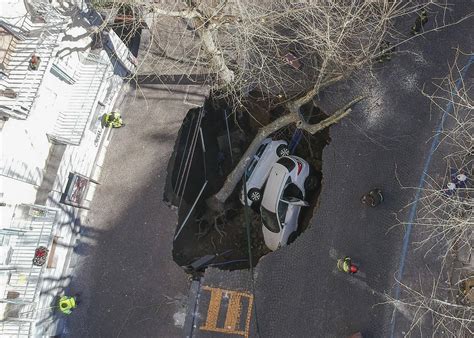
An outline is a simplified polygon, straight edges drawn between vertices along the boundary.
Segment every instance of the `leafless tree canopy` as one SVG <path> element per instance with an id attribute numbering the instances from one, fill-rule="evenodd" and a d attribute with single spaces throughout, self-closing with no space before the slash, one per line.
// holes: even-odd
<path id="1" fill-rule="evenodd" d="M 95 7 L 111 11 L 115 8 L 131 7 L 140 19 L 133 22 L 145 21 L 150 30 L 149 41 L 138 69 L 148 74 L 153 73 L 158 77 L 164 74 L 207 77 L 212 89 L 234 101 L 234 106 L 246 110 L 245 99 L 250 92 L 267 99 L 277 98 L 293 116 L 284 116 L 270 125 L 263 127 L 232 174 L 228 178 L 217 200 L 223 203 L 238 182 L 248 160 L 247 155 L 256 149 L 259 139 L 268 136 L 278 128 L 294 123 L 301 129 L 314 133 L 346 116 L 351 106 L 363 98 L 348 99 L 349 104 L 330 119 L 314 126 L 309 125 L 299 114 L 299 108 L 317 95 L 322 88 L 348 77 L 356 70 L 370 63 L 384 51 L 381 42 L 386 39 L 392 40 L 392 46 L 407 40 L 406 31 L 401 33 L 396 30 L 396 20 L 411 15 L 411 21 L 416 17 L 415 13 L 429 5 L 436 5 L 434 1 L 348 0 L 316 0 L 298 1 L 276 0 L 193 0 L 179 1 L 156 0 L 114 1 L 94 0 Z"/>
<path id="2" fill-rule="evenodd" d="M 147 1 L 143 0 L 115 1 L 93 0 L 93 6 L 110 10 L 130 5 L 146 20 L 151 32 L 152 42 L 149 46 L 149 57 L 142 65 L 158 73 L 169 72 L 179 74 L 212 74 L 214 88 L 223 89 L 237 99 L 253 90 L 268 96 L 280 95 L 289 98 L 297 96 L 317 85 L 339 76 L 346 76 L 372 59 L 381 52 L 380 43 L 384 38 L 400 36 L 394 27 L 395 19 L 411 14 L 432 1 L 391 1 L 343 0 L 339 1 L 325 0 L 292 1 L 280 0 L 229 0 Z"/>
<path id="3" fill-rule="evenodd" d="M 435 83 L 436 89 L 434 93 L 422 93 L 431 100 L 432 105 L 441 111 L 447 112 L 444 122 L 444 126 L 439 135 L 440 141 L 438 148 L 447 153 L 445 157 L 447 172 L 441 179 L 428 176 L 424 183 L 424 187 L 420 192 L 420 198 L 414 225 L 419 226 L 426 231 L 425 238 L 420 244 L 427 246 L 428 251 L 435 246 L 442 246 L 441 254 L 445 255 L 454 250 L 465 245 L 471 246 L 471 234 L 474 229 L 473 206 L 472 171 L 474 143 L 473 133 L 474 127 L 474 115 L 473 84 L 462 78 L 463 69 L 459 68 L 457 58 L 451 67 L 448 76 Z M 447 192 L 447 184 L 452 181 L 453 170 L 455 174 L 462 173 L 467 174 L 467 183 L 457 187 L 455 193 Z"/>
<path id="4" fill-rule="evenodd" d="M 347 76 L 353 70 L 365 64 L 380 52 L 379 46 L 384 37 L 397 34 L 393 24 L 395 18 L 410 14 L 420 8 L 415 2 L 371 1 L 358 0 L 346 1 L 317 1 L 291 2 L 282 0 L 246 1 L 195 1 L 181 2 L 171 6 L 156 2 L 150 10 L 153 16 L 153 33 L 162 55 L 173 58 L 177 64 L 187 64 L 189 73 L 206 72 L 217 76 L 217 81 L 212 82 L 220 89 L 224 89 L 234 97 L 238 98 L 253 90 L 268 96 L 282 95 L 289 98 L 302 94 L 314 86 L 339 76 Z M 173 34 L 174 39 L 159 38 L 166 32 Z M 297 61 L 290 62 L 293 56 Z"/>
<path id="5" fill-rule="evenodd" d="M 435 276 L 429 288 L 426 280 L 421 280 L 418 286 L 407 285 L 400 282 L 404 296 L 399 300 L 392 300 L 395 307 L 409 309 L 413 315 L 413 321 L 409 334 L 426 327 L 428 319 L 435 336 L 471 337 L 474 333 L 473 306 L 468 294 L 469 290 L 461 291 L 463 283 L 473 278 L 472 266 L 464 265 L 453 269 L 453 258 L 460 259 L 460 251 L 472 253 L 474 226 L 473 212 L 474 208 L 472 182 L 472 167 L 474 144 L 473 134 L 474 126 L 473 107 L 474 109 L 472 79 L 463 79 L 464 69 L 458 66 L 458 53 L 447 77 L 435 83 L 435 93 L 422 92 L 430 100 L 433 106 L 446 113 L 443 128 L 438 136 L 440 139 L 439 150 L 447 154 L 444 158 L 446 162 L 447 171 L 441 178 L 428 176 L 420 193 L 417 212 L 413 224 L 422 236 L 416 244 L 429 255 L 436 258 L 442 267 L 439 276 Z M 454 192 L 448 191 L 447 184 L 453 180 L 453 174 L 464 173 L 467 177 L 466 183 L 457 186 Z"/>

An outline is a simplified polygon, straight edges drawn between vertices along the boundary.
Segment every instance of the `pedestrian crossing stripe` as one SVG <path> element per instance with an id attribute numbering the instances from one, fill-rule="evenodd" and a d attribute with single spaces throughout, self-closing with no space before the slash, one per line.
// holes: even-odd
<path id="1" fill-rule="evenodd" d="M 249 293 L 203 286 L 202 290 L 210 291 L 210 297 L 205 324 L 199 328 L 202 330 L 210 331 L 228 334 L 241 335 L 245 337 L 249 337 L 249 330 L 253 300 L 253 295 Z M 226 307 L 225 320 L 223 326 L 218 327 L 219 315 Z"/>

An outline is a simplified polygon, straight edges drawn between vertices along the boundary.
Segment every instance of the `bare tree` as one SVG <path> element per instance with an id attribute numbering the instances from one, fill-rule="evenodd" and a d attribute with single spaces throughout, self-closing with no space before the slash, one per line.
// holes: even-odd
<path id="1" fill-rule="evenodd" d="M 420 194 L 414 225 L 419 226 L 424 233 L 424 237 L 419 244 L 426 247 L 429 251 L 433 248 L 442 246 L 441 254 L 445 256 L 460 247 L 468 247 L 470 251 L 472 247 L 471 237 L 474 230 L 474 219 L 473 214 L 474 206 L 472 182 L 472 167 L 474 144 L 474 139 L 472 135 L 474 128 L 474 115 L 473 84 L 463 79 L 463 70 L 458 65 L 459 51 L 448 76 L 435 84 L 436 90 L 432 95 L 423 91 L 424 95 L 430 99 L 431 103 L 441 111 L 445 111 L 444 126 L 439 135 L 440 142 L 437 148 L 448 154 L 444 156 L 447 169 L 445 175 L 440 178 L 427 176 Z M 455 190 L 451 191 L 447 188 L 447 184 L 457 179 L 453 176 L 462 173 L 466 175 L 466 182 L 458 185 Z"/>
<path id="2" fill-rule="evenodd" d="M 215 95 L 222 95 L 233 101 L 233 106 L 252 114 L 246 103 L 249 93 L 265 98 L 271 104 L 283 105 L 288 115 L 283 116 L 260 129 L 256 137 L 219 192 L 208 201 L 210 206 L 221 207 L 239 181 L 249 161 L 262 139 L 279 129 L 291 124 L 313 134 L 338 121 L 349 113 L 352 106 L 363 98 L 359 97 L 351 99 L 326 120 L 314 125 L 308 124 L 300 112 L 301 105 L 309 102 L 323 89 L 330 85 L 348 78 L 354 71 L 370 64 L 376 57 L 385 52 L 382 41 L 387 38 L 394 42 L 390 48 L 411 38 L 397 31 L 394 21 L 420 11 L 421 6 L 436 5 L 433 0 L 402 2 L 383 0 L 370 1 L 362 0 L 313 0 L 302 1 L 272 0 L 251 1 L 247 0 L 190 0 L 179 2 L 138 0 L 106 1 L 94 0 L 95 6 L 110 7 L 132 6 L 139 9 L 150 28 L 151 40 L 147 53 L 139 67 L 153 73 L 159 78 L 164 69 L 169 74 L 178 74 L 192 79 L 197 75 L 205 76 Z"/>
<path id="3" fill-rule="evenodd" d="M 441 272 L 427 289 L 426 284 L 427 280 L 420 279 L 419 287 L 415 288 L 398 281 L 405 295 L 402 300 L 391 299 L 396 308 L 410 309 L 413 320 L 408 335 L 414 330 L 427 325 L 427 318 L 431 320 L 429 324 L 434 332 L 432 336 L 444 336 L 471 337 L 474 333 L 474 309 L 467 296 L 469 289 L 464 295 L 460 290 L 464 282 L 473 278 L 472 266 L 460 264 L 457 269 L 453 269 L 454 259 L 459 258 L 460 248 L 472 254 L 474 226 L 473 207 L 474 209 L 472 182 L 472 167 L 474 143 L 472 132 L 474 128 L 472 79 L 465 80 L 463 76 L 465 69 L 458 66 L 459 51 L 448 76 L 435 83 L 436 91 L 431 94 L 423 92 L 433 105 L 446 114 L 443 128 L 440 132 L 438 150 L 447 154 L 444 158 L 447 167 L 446 174 L 440 178 L 428 176 L 419 194 L 417 213 L 412 224 L 418 229 L 421 237 L 416 243 L 440 263 Z M 467 177 L 465 182 L 461 182 L 452 175 L 464 173 Z M 452 191 L 446 187 L 448 183 L 453 183 L 453 179 L 457 185 Z M 456 270 L 460 273 L 454 278 L 451 272 Z M 405 221 L 400 224 L 406 225 Z"/>
<path id="4" fill-rule="evenodd" d="M 404 312 L 407 317 L 412 318 L 411 324 L 406 332 L 404 332 L 404 336 L 423 336 L 423 333 L 431 332 L 431 337 L 471 337 L 474 333 L 474 308 L 469 304 L 460 301 L 459 292 L 459 287 L 455 285 L 454 286 L 444 283 L 438 278 L 434 278 L 428 286 L 426 281 L 420 280 L 419 287 L 414 288 L 400 282 L 404 295 L 402 299 L 395 299 L 391 296 L 387 296 L 388 302 L 401 311 Z"/>

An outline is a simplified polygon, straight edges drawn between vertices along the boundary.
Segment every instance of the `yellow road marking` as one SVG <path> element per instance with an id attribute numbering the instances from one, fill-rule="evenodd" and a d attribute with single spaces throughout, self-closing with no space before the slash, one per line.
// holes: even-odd
<path id="1" fill-rule="evenodd" d="M 230 330 L 234 330 L 234 332 L 237 328 L 237 325 L 239 321 L 241 312 L 241 296 L 242 295 L 238 294 L 231 293 L 228 307 L 227 309 L 226 318 L 225 322 L 224 327 Z"/>
<path id="2" fill-rule="evenodd" d="M 218 316 L 221 302 L 222 298 L 222 293 L 220 292 L 212 292 L 212 289 L 211 292 L 211 296 L 210 300 L 207 314 L 205 327 L 209 328 L 213 328 L 217 327 Z"/>
<path id="3" fill-rule="evenodd" d="M 253 295 L 249 293 L 204 286 L 203 290 L 211 291 L 211 295 L 209 303 L 205 325 L 200 327 L 200 329 L 210 331 L 228 334 L 241 335 L 245 337 L 249 337 L 249 333 L 252 305 L 253 307 Z M 224 294 L 229 297 L 225 319 L 224 327 L 217 327 L 219 313 L 222 306 L 222 300 Z M 247 297 L 248 303 L 245 324 L 245 328 L 239 328 L 239 325 L 242 314 L 242 299 Z"/>

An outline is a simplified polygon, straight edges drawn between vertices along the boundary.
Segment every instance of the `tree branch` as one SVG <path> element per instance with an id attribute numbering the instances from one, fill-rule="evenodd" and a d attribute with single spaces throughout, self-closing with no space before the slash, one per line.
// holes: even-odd
<path id="1" fill-rule="evenodd" d="M 302 119 L 301 115 L 300 118 L 296 125 L 297 127 L 306 131 L 313 134 L 324 129 L 337 122 L 346 116 L 351 112 L 351 107 L 358 102 L 365 98 L 363 96 L 358 96 L 343 107 L 335 112 L 334 114 L 317 124 L 309 124 Z"/>
<path id="2" fill-rule="evenodd" d="M 222 210 L 224 203 L 233 191 L 241 179 L 247 167 L 263 140 L 268 137 L 273 133 L 292 123 L 297 123 L 297 127 L 305 130 L 313 134 L 324 129 L 337 122 L 350 113 L 352 106 L 364 98 L 362 95 L 354 99 L 338 110 L 331 116 L 317 124 L 313 125 L 309 124 L 302 120 L 302 116 L 298 113 L 291 113 L 284 115 L 267 125 L 259 129 L 257 134 L 237 165 L 234 169 L 228 176 L 223 186 L 214 196 L 210 197 L 207 201 L 208 206 L 214 210 Z"/>
<path id="3" fill-rule="evenodd" d="M 216 46 L 212 33 L 211 28 L 215 25 L 212 24 L 208 27 L 204 27 L 201 29 L 197 30 L 206 51 L 209 55 L 216 69 L 217 75 L 218 73 L 218 78 L 221 83 L 226 85 L 231 84 L 234 80 L 234 74 L 227 66 L 225 59 L 221 50 Z M 200 23 L 200 26 L 203 26 L 199 19 L 195 19 L 196 23 Z"/>
<path id="4" fill-rule="evenodd" d="M 344 78 L 344 76 L 340 75 L 335 77 L 334 77 L 325 82 L 321 84 L 320 83 L 316 83 L 311 90 L 310 90 L 301 97 L 295 100 L 290 101 L 286 105 L 290 112 L 299 114 L 300 107 L 307 103 L 311 100 L 324 88 L 336 83 Z"/>
<path id="5" fill-rule="evenodd" d="M 207 203 L 210 208 L 214 210 L 221 210 L 224 203 L 235 188 L 238 183 L 241 179 L 247 167 L 261 143 L 266 138 L 271 134 L 288 125 L 297 121 L 299 117 L 295 114 L 286 114 L 267 125 L 259 129 L 257 134 L 236 166 L 228 176 L 223 186 L 215 195 L 208 199 Z"/>
<path id="6" fill-rule="evenodd" d="M 155 6 L 153 8 L 153 12 L 157 14 L 158 15 L 170 17 L 177 17 L 187 19 L 191 19 L 202 18 L 201 14 L 194 8 L 191 9 L 187 9 L 176 11 L 167 10 L 159 8 Z"/>

